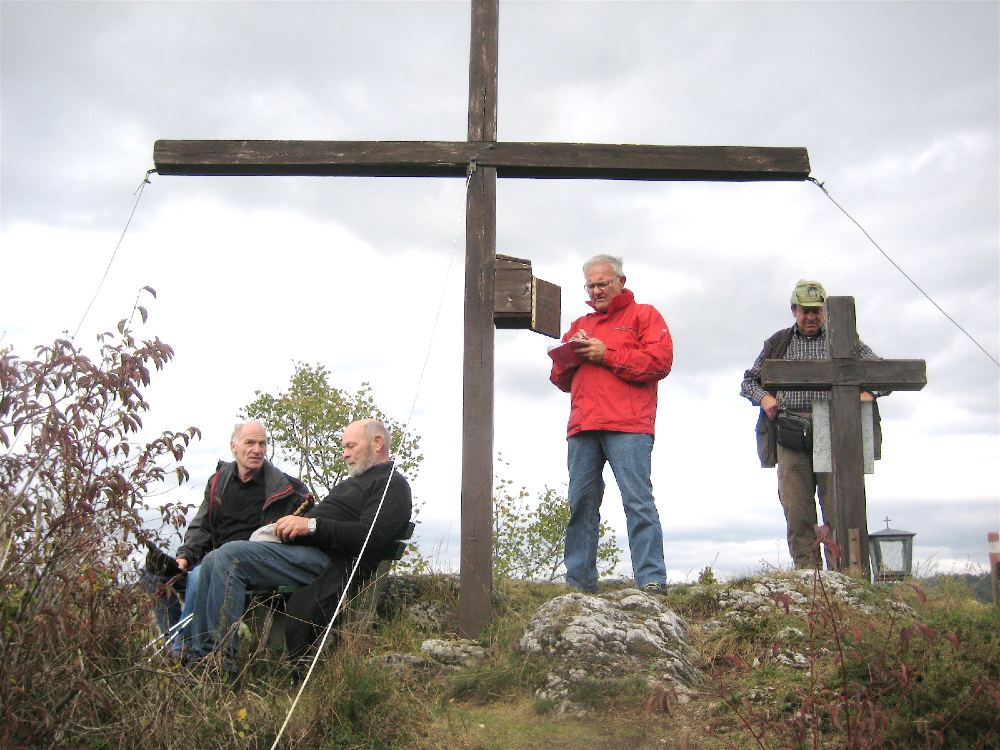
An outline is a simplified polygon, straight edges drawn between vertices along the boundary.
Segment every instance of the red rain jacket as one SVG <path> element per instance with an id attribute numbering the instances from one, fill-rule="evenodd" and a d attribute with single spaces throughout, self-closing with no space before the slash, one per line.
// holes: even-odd
<path id="1" fill-rule="evenodd" d="M 592 312 L 574 321 L 561 341 L 566 342 L 580 329 L 585 330 L 589 337 L 600 339 L 607 347 L 602 364 L 584 363 L 577 367 L 563 367 L 553 364 L 549 380 L 562 390 L 571 393 L 571 407 L 567 438 L 583 430 L 598 430 L 654 434 L 657 403 L 657 383 L 671 371 L 673 357 L 672 339 L 664 319 L 653 306 L 636 303 L 631 290 L 625 289 L 612 299 L 606 312 Z"/>

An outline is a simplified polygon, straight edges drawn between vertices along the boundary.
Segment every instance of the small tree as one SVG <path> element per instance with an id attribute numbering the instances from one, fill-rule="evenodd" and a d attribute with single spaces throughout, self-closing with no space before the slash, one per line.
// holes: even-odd
<path id="1" fill-rule="evenodd" d="M 35 359 L 21 359 L 8 350 L 0 354 L 0 620 L 0 746 L 55 744 L 66 727 L 100 725 L 113 717 L 114 700 L 102 679 L 138 668 L 126 655 L 149 631 L 149 599 L 127 583 L 128 561 L 138 541 L 158 536 L 142 527 L 151 511 L 161 515 L 165 526 L 182 526 L 187 507 L 169 503 L 152 509 L 145 501 L 152 489 L 171 476 L 180 484 L 189 477 L 180 462 L 190 441 L 201 434 L 196 428 L 161 434 L 148 441 L 139 439 L 143 413 L 150 409 L 141 391 L 150 384 L 150 368 L 161 369 L 174 353 L 161 340 L 137 341 L 124 319 L 115 332 L 99 335 L 100 357 L 93 362 L 68 339 L 37 347 Z"/>
<path id="2" fill-rule="evenodd" d="M 297 469 L 299 478 L 305 482 L 318 498 L 325 497 L 332 488 L 347 477 L 347 465 L 343 458 L 340 441 L 344 428 L 357 419 L 372 418 L 382 420 L 390 434 L 390 449 L 396 460 L 396 468 L 411 480 L 416 477 L 423 456 L 419 454 L 419 437 L 405 433 L 405 426 L 387 417 L 376 404 L 369 384 L 364 382 L 354 395 L 330 385 L 328 371 L 323 365 L 296 364 L 287 390 L 276 395 L 256 391 L 254 400 L 241 411 L 241 417 L 259 420 L 266 426 L 270 437 L 271 456 L 277 456 Z"/>
<path id="3" fill-rule="evenodd" d="M 563 574 L 565 532 L 569 517 L 569 506 L 566 498 L 553 489 L 546 486 L 533 503 L 529 491 L 523 487 L 514 492 L 512 481 L 498 476 L 494 493 L 494 574 L 497 578 L 554 581 Z M 604 576 L 612 575 L 620 561 L 622 552 L 616 541 L 612 527 L 602 520 L 599 526 L 599 543 L 597 557 L 599 575 Z M 504 463 L 502 457 L 498 456 L 498 463 Z"/>

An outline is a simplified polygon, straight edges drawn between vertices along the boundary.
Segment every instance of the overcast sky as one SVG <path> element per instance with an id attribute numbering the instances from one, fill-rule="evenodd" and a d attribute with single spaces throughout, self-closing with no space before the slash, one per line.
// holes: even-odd
<path id="1" fill-rule="evenodd" d="M 662 312 L 675 338 L 675 370 L 661 383 L 653 477 L 670 580 L 691 579 L 707 564 L 726 576 L 790 565 L 774 470 L 760 470 L 754 447 L 755 408 L 738 396 L 741 377 L 770 333 L 791 323 L 787 297 L 799 277 L 821 279 L 830 293 L 855 297 L 860 335 L 881 357 L 926 359 L 929 383 L 921 393 L 897 393 L 883 400 L 884 457 L 867 481 L 869 527 L 913 530 L 920 570 L 986 570 L 986 532 L 1000 528 L 1000 369 L 901 275 L 815 185 L 501 180 L 498 187 L 498 252 L 532 259 L 535 275 L 563 287 L 562 326 L 588 311 L 579 264 L 597 251 L 624 255 L 628 287 Z M 500 11 L 499 136 L 501 140 L 703 145 L 805 146 L 815 175 L 899 265 L 991 353 L 999 358 L 998 3 L 583 3 L 503 2 Z M 2 262 L 0 266 L 0 342 L 21 354 L 78 325 L 124 228 L 156 139 L 464 140 L 470 21 L 467 3 L 55 3 L 3 1 L 2 6 Z M 257 390 L 276 392 L 287 384 L 295 360 L 327 365 L 334 385 L 351 390 L 368 381 L 381 407 L 421 436 L 425 461 L 412 486 L 423 508 L 418 541 L 441 568 L 456 565 L 459 529 L 464 183 L 460 179 L 153 177 L 78 340 L 93 352 L 94 335 L 128 315 L 141 285 L 158 290 L 142 335 L 158 335 L 176 349 L 176 358 L 154 381 L 148 425 L 163 430 L 198 425 L 205 435 L 187 457 L 193 484 L 168 496 L 196 500 L 217 458 L 227 458 L 230 426 Z M 527 331 L 497 331 L 495 448 L 509 464 L 497 472 L 532 491 L 564 486 L 567 397 L 548 383 L 547 339 Z M 603 513 L 624 539 L 624 518 L 611 473 Z"/>

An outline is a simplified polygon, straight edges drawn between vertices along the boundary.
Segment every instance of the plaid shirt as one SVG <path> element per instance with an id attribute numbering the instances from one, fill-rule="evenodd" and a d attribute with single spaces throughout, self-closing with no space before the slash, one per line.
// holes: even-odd
<path id="1" fill-rule="evenodd" d="M 799 335 L 797 323 L 793 328 L 793 334 L 783 360 L 811 360 L 827 358 L 827 333 L 825 325 L 818 335 L 811 338 Z M 830 390 L 778 390 L 776 394 L 779 409 L 798 412 L 810 412 L 813 400 L 828 401 L 830 396 Z M 745 372 L 741 387 L 740 395 L 748 399 L 755 405 L 759 405 L 761 400 L 768 392 L 761 384 L 761 369 L 766 356 L 763 350 L 758 356 L 750 369 Z M 858 359 L 874 360 L 880 358 L 865 344 L 859 340 L 854 353 Z M 873 395 L 880 396 L 889 393 L 880 391 Z"/>

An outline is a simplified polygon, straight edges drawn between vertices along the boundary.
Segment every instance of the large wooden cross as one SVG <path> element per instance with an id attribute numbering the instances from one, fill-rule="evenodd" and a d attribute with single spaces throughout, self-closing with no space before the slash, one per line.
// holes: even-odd
<path id="1" fill-rule="evenodd" d="M 497 142 L 498 0 L 472 0 L 468 133 L 466 142 L 275 141 L 159 140 L 154 145 L 154 165 L 160 175 L 307 175 L 467 177 L 461 525 L 460 630 L 465 636 L 477 637 L 491 618 L 492 574 L 492 486 L 494 387 L 494 304 L 497 177 L 661 180 L 750 181 L 805 180 L 810 174 L 808 156 L 805 148 L 713 147 Z M 581 258 L 591 252 L 581 247 Z"/>
<path id="2" fill-rule="evenodd" d="M 761 383 L 766 389 L 779 388 L 785 390 L 830 390 L 830 417 L 833 477 L 837 524 L 836 540 L 841 550 L 839 569 L 864 578 L 870 578 L 866 497 L 865 493 L 860 398 L 860 391 L 895 390 L 920 390 L 927 384 L 925 360 L 860 360 L 854 355 L 858 340 L 854 299 L 845 295 L 827 298 L 827 316 L 828 358 L 821 360 L 766 360 L 761 370 Z"/>

